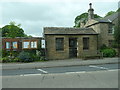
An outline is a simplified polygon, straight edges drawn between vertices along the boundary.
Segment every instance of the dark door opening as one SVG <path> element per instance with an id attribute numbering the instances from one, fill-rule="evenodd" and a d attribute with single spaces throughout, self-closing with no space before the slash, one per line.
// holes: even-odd
<path id="1" fill-rule="evenodd" d="M 77 38 L 69 38 L 69 56 L 70 58 L 74 58 L 77 57 Z"/>

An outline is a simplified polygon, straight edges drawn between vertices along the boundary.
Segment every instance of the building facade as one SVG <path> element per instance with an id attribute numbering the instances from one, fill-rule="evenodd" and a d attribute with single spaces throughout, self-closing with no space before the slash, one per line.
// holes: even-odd
<path id="1" fill-rule="evenodd" d="M 113 35 L 114 29 L 113 30 L 114 24 L 108 19 L 98 19 L 94 18 L 94 8 L 93 10 L 92 5 L 90 2 L 90 7 L 88 11 L 88 20 L 84 25 L 82 22 L 82 27 L 80 28 L 76 28 L 70 27 L 72 28 L 64 27 L 44 27 L 44 38 L 46 42 L 46 57 L 49 59 L 59 59 L 76 58 L 80 58 L 86 55 L 92 56 L 96 56 L 98 53 L 100 48 L 104 43 L 106 46 L 110 46 L 110 45 L 114 39 Z"/>
<path id="2" fill-rule="evenodd" d="M 97 42 L 98 38 L 98 34 L 91 28 L 66 28 L 50 27 L 45 27 L 44 30 L 46 45 L 46 57 L 49 59 L 59 59 L 76 58 L 80 58 L 85 55 L 97 55 L 97 52 L 98 48 L 97 50 L 98 44 Z"/>

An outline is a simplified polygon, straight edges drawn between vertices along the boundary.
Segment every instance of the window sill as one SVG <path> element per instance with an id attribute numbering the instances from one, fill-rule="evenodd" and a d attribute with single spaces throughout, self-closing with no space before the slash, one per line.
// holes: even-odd
<path id="1" fill-rule="evenodd" d="M 82 51 L 89 51 L 89 49 L 85 50 Z"/>
<path id="2" fill-rule="evenodd" d="M 113 33 L 108 33 L 108 35 L 113 35 Z"/>
<path id="3" fill-rule="evenodd" d="M 37 48 L 21 48 L 24 49 L 39 49 Z"/>
<path id="4" fill-rule="evenodd" d="M 65 52 L 63 51 L 55 51 L 58 52 Z"/>

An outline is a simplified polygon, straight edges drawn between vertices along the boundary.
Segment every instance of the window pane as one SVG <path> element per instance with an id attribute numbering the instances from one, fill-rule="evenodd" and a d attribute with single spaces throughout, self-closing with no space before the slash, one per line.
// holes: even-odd
<path id="1" fill-rule="evenodd" d="M 114 29 L 113 25 L 110 24 L 109 26 L 108 33 L 112 34 Z"/>
<path id="2" fill-rule="evenodd" d="M 64 38 L 56 38 L 56 51 L 60 51 L 64 50 Z"/>
<path id="3" fill-rule="evenodd" d="M 13 42 L 13 48 L 17 48 L 18 47 L 17 42 Z"/>
<path id="4" fill-rule="evenodd" d="M 29 48 L 29 42 L 23 42 L 23 48 Z"/>
<path id="5" fill-rule="evenodd" d="M 31 48 L 37 48 L 37 42 L 36 41 L 32 41 L 31 44 Z"/>
<path id="6" fill-rule="evenodd" d="M 89 39 L 90 38 L 86 37 L 84 38 L 83 39 L 83 50 L 88 50 L 89 48 Z"/>
<path id="7" fill-rule="evenodd" d="M 6 49 L 10 49 L 10 42 L 6 42 Z"/>

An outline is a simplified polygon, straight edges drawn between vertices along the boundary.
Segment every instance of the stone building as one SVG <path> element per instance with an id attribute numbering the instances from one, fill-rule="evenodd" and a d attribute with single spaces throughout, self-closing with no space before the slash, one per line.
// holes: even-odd
<path id="1" fill-rule="evenodd" d="M 98 34 L 91 28 L 67 28 L 51 27 L 45 27 L 44 30 L 46 31 L 44 31 L 46 43 L 46 57 L 49 59 L 63 59 L 70 58 L 79 57 L 79 58 L 86 54 L 92 55 L 96 55 L 97 53 L 97 38 Z"/>
<path id="2" fill-rule="evenodd" d="M 44 36 L 46 43 L 46 57 L 49 59 L 59 59 L 76 58 L 80 58 L 86 55 L 92 56 L 96 56 L 98 54 L 100 47 L 104 44 L 108 46 L 112 43 L 114 39 L 113 37 L 113 33 L 114 29 L 113 30 L 114 24 L 110 19 L 106 17 L 107 18 L 98 19 L 94 18 L 94 8 L 93 10 L 92 5 L 90 2 L 90 7 L 88 11 L 88 20 L 85 25 L 83 23 L 81 28 L 76 28 L 70 27 L 72 28 L 64 27 L 44 27 Z M 113 21 L 116 19 L 115 17 Z"/>

